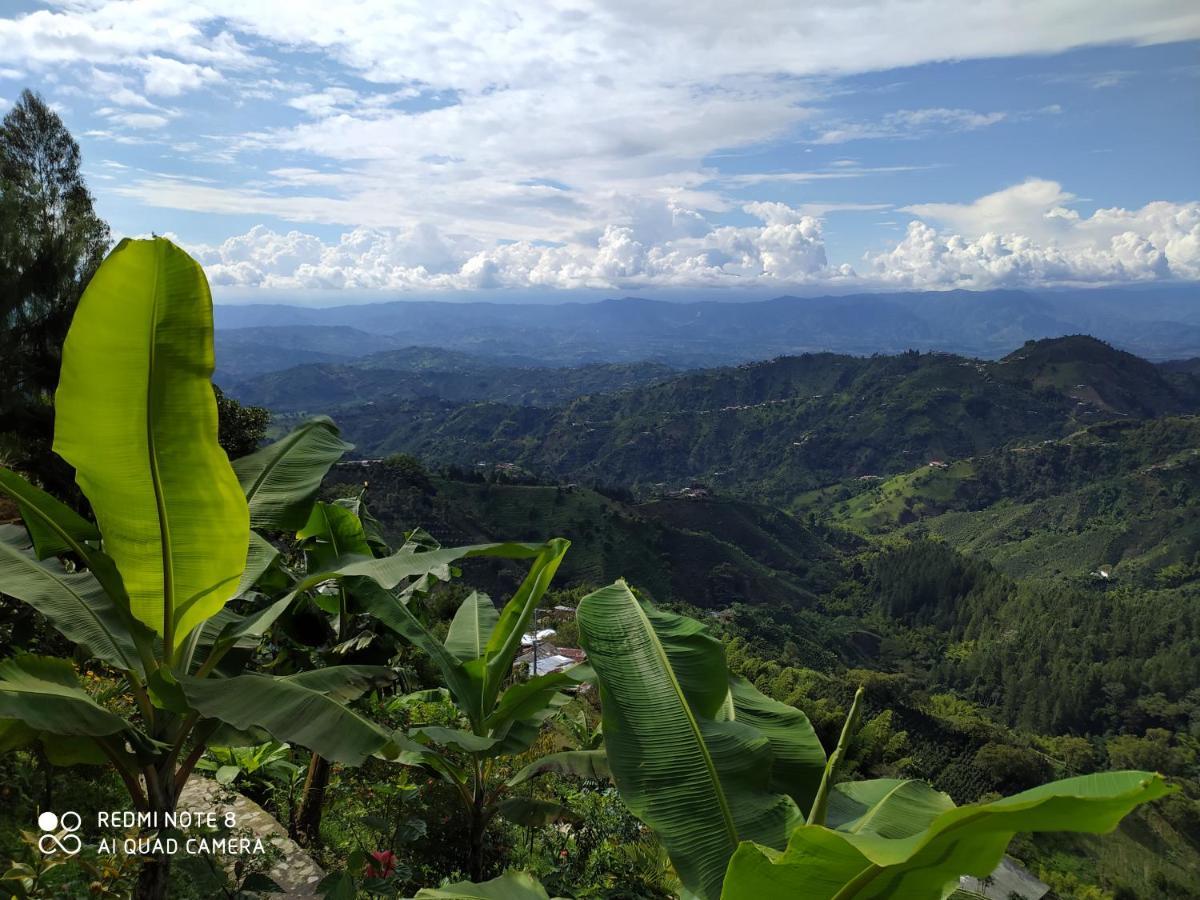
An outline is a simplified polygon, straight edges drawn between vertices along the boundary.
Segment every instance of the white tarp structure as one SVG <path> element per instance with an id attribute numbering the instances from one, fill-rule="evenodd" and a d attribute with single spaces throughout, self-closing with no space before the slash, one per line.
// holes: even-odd
<path id="1" fill-rule="evenodd" d="M 960 889 L 988 900 L 1041 900 L 1050 890 L 1049 886 L 1038 879 L 1027 870 L 1006 856 L 987 881 L 967 876 L 960 878 Z"/>

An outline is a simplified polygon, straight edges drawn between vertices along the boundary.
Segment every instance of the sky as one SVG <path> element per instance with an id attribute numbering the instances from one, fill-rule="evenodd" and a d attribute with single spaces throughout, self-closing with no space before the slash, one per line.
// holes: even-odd
<path id="1" fill-rule="evenodd" d="M 202 260 L 219 303 L 278 298 L 311 305 L 432 297 L 698 296 L 926 289 L 1042 287 L 1200 281 L 1200 5 L 1193 0 L 796 0 L 449 3 L 304 0 L 8 0 L 0 6 L 0 113 L 28 86 L 53 104 L 81 145 L 89 186 L 116 235 L 167 234 Z"/>

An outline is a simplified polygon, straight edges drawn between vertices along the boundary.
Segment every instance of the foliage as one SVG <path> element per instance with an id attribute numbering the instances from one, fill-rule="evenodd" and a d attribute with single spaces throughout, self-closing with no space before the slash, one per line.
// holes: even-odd
<path id="1" fill-rule="evenodd" d="M 244 405 L 226 394 L 218 387 L 214 385 L 214 392 L 216 397 L 218 420 L 218 439 L 221 446 L 231 460 L 253 453 L 263 441 L 270 418 L 270 413 L 265 408 Z"/>
<path id="2" fill-rule="evenodd" d="M 355 559 L 311 578 L 243 617 L 224 609 L 229 598 L 247 592 L 272 565 L 277 551 L 248 530 L 250 502 L 217 443 L 215 401 L 209 378 L 212 369 L 211 304 L 200 267 L 168 241 L 125 241 L 103 265 L 85 293 L 67 339 L 58 394 L 56 448 L 73 462 L 99 522 L 94 524 L 11 472 L 0 472 L 0 487 L 18 503 L 26 529 L 4 525 L 0 540 L 0 589 L 39 610 L 65 637 L 122 674 L 135 707 L 112 709 L 83 690 L 69 661 L 29 655 L 6 660 L 0 673 L 0 711 L 10 747 L 33 743 L 48 733 L 61 762 L 108 761 L 122 777 L 136 809 L 169 812 L 208 740 L 223 723 L 237 729 L 261 728 L 280 740 L 293 740 L 334 759 L 357 763 L 374 752 L 397 753 L 391 734 L 351 712 L 345 703 L 393 675 L 391 671 L 344 665 L 291 676 L 237 674 L 247 657 L 237 646 L 255 641 L 298 596 L 326 581 L 361 574 L 389 588 L 404 580 L 442 572 L 462 552 L 422 555 L 410 550 L 373 566 Z M 167 858 L 147 857 L 138 896 L 161 897 L 167 886 Z M 289 471 L 294 482 L 309 483 L 333 461 L 321 456 Z M 277 490 L 292 496 L 286 471 Z"/>
<path id="3" fill-rule="evenodd" d="M 196 770 L 211 772 L 218 783 L 226 786 L 236 784 L 240 791 L 258 799 L 263 795 L 261 785 L 278 781 L 295 782 L 302 770 L 292 761 L 289 744 L 271 741 L 259 745 L 244 747 L 209 746 L 196 766 Z"/>
<path id="4" fill-rule="evenodd" d="M 496 814 L 524 823 L 539 824 L 573 818 L 564 808 L 506 797 L 509 789 L 541 772 L 530 768 L 506 780 L 497 780 L 494 768 L 497 756 L 518 754 L 530 748 L 542 725 L 567 699 L 561 690 L 586 678 L 589 672 L 580 668 L 539 676 L 502 689 L 536 609 L 569 545 L 564 541 L 552 541 L 538 552 L 522 585 L 499 613 L 486 595 L 470 593 L 456 613 L 444 640 L 440 641 L 409 613 L 400 618 L 375 608 L 375 615 L 427 653 L 439 670 L 464 726 L 424 725 L 408 731 L 415 742 L 397 757 L 402 764 L 420 767 L 452 786 L 461 799 L 468 823 L 470 856 L 469 867 L 473 878 L 480 878 L 483 871 L 484 831 Z M 429 696 L 424 694 L 397 700 L 402 704 Z"/>
<path id="5" fill-rule="evenodd" d="M 21 405 L 50 394 L 57 382 L 61 346 L 81 293 L 109 246 L 109 227 L 95 214 L 92 197 L 82 177 L 80 151 L 58 115 L 37 95 L 26 89 L 0 124 L 0 211 L 5 225 L 0 231 L 0 382 L 7 392 L 0 399 L 0 415 L 10 426 Z"/>
<path id="6" fill-rule="evenodd" d="M 887 896 L 942 897 L 962 874 L 990 875 L 1015 832 L 1045 830 L 1109 831 L 1137 805 L 1170 793 L 1160 776 L 1137 771 L 1088 776 L 1051 784 L 990 804 L 956 808 L 949 797 L 920 782 L 895 779 L 834 784 L 835 767 L 850 743 L 862 694 L 859 690 L 804 823 L 792 798 L 771 791 L 790 788 L 794 797 L 805 774 L 822 753 L 814 735 L 799 741 L 797 723 L 782 727 L 788 708 L 768 699 L 743 682 L 730 682 L 722 650 L 696 621 L 658 611 L 640 603 L 622 583 L 589 595 L 579 606 L 580 628 L 600 685 L 606 750 L 618 787 L 633 810 L 659 833 L 687 889 L 701 897 L 752 897 L 779 890 L 816 897 Z"/>

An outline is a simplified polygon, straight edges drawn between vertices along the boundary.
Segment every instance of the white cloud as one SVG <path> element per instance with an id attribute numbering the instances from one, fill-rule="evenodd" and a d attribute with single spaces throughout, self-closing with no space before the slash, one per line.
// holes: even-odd
<path id="1" fill-rule="evenodd" d="M 1053 182 L 1030 181 L 962 205 L 931 204 L 910 208 L 929 221 L 910 221 L 905 237 L 891 250 L 869 258 L 862 272 L 829 264 L 820 217 L 779 202 L 750 202 L 742 209 L 760 222 L 749 226 L 712 226 L 698 212 L 664 203 L 657 210 L 644 209 L 628 224 L 610 224 L 586 240 L 549 245 L 526 241 L 489 245 L 424 223 L 407 229 L 355 227 L 330 244 L 300 230 L 282 234 L 260 226 L 218 245 L 192 247 L 216 286 L 284 288 L 302 290 L 329 288 L 396 292 L 512 288 L 762 287 L 961 288 L 1056 285 L 1200 278 L 1200 204 L 1151 203 L 1137 210 L 1101 209 L 1085 217 L 1062 205 L 1072 197 Z M 930 222 L 953 226 L 943 233 Z"/>
<path id="2" fill-rule="evenodd" d="M 130 112 L 118 110 L 112 110 L 103 113 L 110 121 L 130 128 L 141 129 L 160 129 L 169 123 L 169 116 L 156 113 L 150 113 Z"/>
<path id="3" fill-rule="evenodd" d="M 222 76 L 216 69 L 211 66 L 182 61 L 152 54 L 138 64 L 144 69 L 143 81 L 146 92 L 155 95 L 175 97 L 183 93 L 221 80 Z"/>
<path id="4" fill-rule="evenodd" d="M 47 0 L 50 8 L 0 19 L 0 55 L 6 66 L 54 84 L 57 93 L 86 99 L 101 117 L 85 135 L 120 144 L 150 143 L 196 90 L 231 108 L 261 98 L 274 102 L 270 123 L 249 134 L 197 134 L 163 149 L 232 172 L 219 183 L 137 171 L 122 173 L 111 193 L 148 207 L 336 225 L 346 233 L 333 244 L 298 231 L 255 230 L 207 251 L 217 281 L 288 286 L 349 285 L 395 290 L 476 285 L 557 285 L 809 283 L 858 277 L 828 263 L 820 218 L 837 210 L 887 209 L 878 203 L 743 203 L 753 189 L 801 190 L 806 184 L 912 171 L 929 165 L 864 165 L 850 159 L 780 171 L 753 171 L 751 162 L 729 175 L 712 168 L 712 158 L 806 135 L 825 145 L 867 138 L 911 138 L 996 127 L 1007 121 L 1060 111 L 906 107 L 865 122 L 829 122 L 821 117 L 832 77 L 939 61 L 1052 53 L 1084 45 L 1143 44 L 1200 38 L 1200 8 L 1191 0 L 1046 0 L 1014 6 L 1010 0 L 899 2 L 892 0 L 759 0 L 732 15 L 722 0 L 548 0 L 536 3 L 289 0 L 284 11 L 276 0 Z M 870 278 L 886 283 L 966 284 L 1017 278 L 1185 277 L 1196 256 L 1187 206 L 1101 211 L 1080 219 L 1069 195 L 1053 182 L 1029 182 L 967 204 L 920 204 L 907 209 L 922 221 L 893 252 L 869 261 Z M 713 227 L 715 217 L 742 209 L 761 224 Z"/>
<path id="5" fill-rule="evenodd" d="M 886 115 L 876 122 L 868 123 L 845 123 L 822 131 L 812 142 L 819 144 L 835 144 L 855 140 L 891 138 L 914 138 L 938 133 L 972 131 L 1002 122 L 1011 117 L 1006 112 L 992 112 L 984 113 L 966 109 L 940 108 L 904 109 Z"/>
<path id="6" fill-rule="evenodd" d="M 1137 210 L 1116 208 L 1100 209 L 1085 217 L 1067 205 L 1076 199 L 1056 182 L 1033 179 L 966 204 L 920 204 L 905 209 L 927 220 L 910 222 L 905 238 L 893 249 L 870 259 L 871 272 L 886 284 L 916 287 L 980 287 L 1059 284 L 1078 284 L 1200 278 L 1200 203 L 1153 202 Z M 946 232 L 938 232 L 928 221 L 949 226 Z"/>
<path id="7" fill-rule="evenodd" d="M 547 246 L 525 241 L 486 247 L 469 238 L 445 234 L 430 224 L 406 229 L 355 228 L 332 244 L 298 231 L 281 234 L 260 226 L 215 246 L 191 246 L 215 285 L 280 288 L 349 288 L 387 291 L 527 287 L 579 288 L 592 287 L 757 284 L 811 282 L 851 277 L 849 268 L 831 269 L 827 264 L 819 220 L 780 204 L 749 204 L 745 210 L 762 221 L 762 225 L 712 228 L 695 211 L 665 207 L 655 216 L 643 211 L 640 225 L 609 225 L 591 242 Z M 653 235 L 674 235 L 655 242 Z"/>

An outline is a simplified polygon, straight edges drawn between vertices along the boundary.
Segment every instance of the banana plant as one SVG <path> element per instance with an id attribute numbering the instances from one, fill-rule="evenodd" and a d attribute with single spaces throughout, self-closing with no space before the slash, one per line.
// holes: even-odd
<path id="1" fill-rule="evenodd" d="M 478 882 L 484 870 L 484 839 L 487 827 L 497 814 L 521 824 L 541 824 L 572 819 L 570 812 L 556 804 L 511 795 L 511 789 L 547 771 L 579 771 L 583 764 L 565 753 L 533 763 L 507 779 L 502 776 L 501 758 L 528 752 L 543 724 L 570 700 L 563 690 L 591 677 L 591 671 L 585 664 L 506 685 L 523 636 L 570 543 L 560 539 L 549 541 L 533 559 L 522 585 L 500 611 L 486 595 L 474 592 L 459 605 L 444 640 L 439 640 L 405 607 L 369 600 L 373 614 L 430 656 L 442 676 L 446 689 L 397 698 L 397 705 L 444 695 L 458 709 L 459 727 L 429 725 L 412 727 L 407 735 L 419 747 L 404 749 L 397 758 L 398 763 L 420 767 L 454 787 L 467 820 L 469 847 L 468 872 Z M 594 774 L 604 772 L 603 762 L 594 752 L 586 757 Z"/>
<path id="2" fill-rule="evenodd" d="M 746 681 L 729 677 L 721 644 L 697 621 L 642 604 L 621 581 L 583 598 L 577 612 L 580 635 L 599 684 L 604 741 L 609 767 L 624 802 L 657 833 L 689 894 L 702 900 L 795 896 L 821 900 L 898 897 L 939 900 L 951 894 L 962 874 L 986 876 L 996 867 L 1014 833 L 1046 830 L 1107 831 L 1136 806 L 1170 792 L 1160 775 L 1141 772 L 1115 772 L 1057 782 L 993 803 L 956 807 L 949 797 L 918 781 L 881 780 L 835 784 L 837 766 L 844 755 L 857 717 L 858 696 L 836 750 L 828 758 L 802 712 L 767 698 Z"/>
<path id="3" fill-rule="evenodd" d="M 388 667 L 341 666 L 279 678 L 243 670 L 251 647 L 300 594 L 327 580 L 365 574 L 388 588 L 445 569 L 447 555 L 403 553 L 385 560 L 339 560 L 336 570 L 315 575 L 264 605 L 251 588 L 275 565 L 276 549 L 249 529 L 256 510 L 262 522 L 308 513 L 304 506 L 342 445 L 331 425 L 317 424 L 259 455 L 236 474 L 217 442 L 211 298 L 203 272 L 187 254 L 164 239 L 122 241 L 99 268 L 80 301 L 67 338 L 56 400 L 55 450 L 72 464 L 97 520 L 93 523 L 16 474 L 0 468 L 0 488 L 17 502 L 25 527 L 0 525 L 0 591 L 29 604 L 88 656 L 118 674 L 137 714 L 120 715 L 83 689 L 69 660 L 30 655 L 0 662 L 0 739 L 7 748 L 41 740 L 63 762 L 109 762 L 121 778 L 136 808 L 161 817 L 174 810 L 181 789 L 217 728 L 255 729 L 352 766 L 375 754 L 395 756 L 404 741 L 349 709 L 346 703 L 393 675 Z M 139 898 L 164 898 L 168 886 L 169 857 L 147 856 L 137 884 Z M 241 616 L 226 607 L 237 596 L 250 608 Z"/>
<path id="4" fill-rule="evenodd" d="M 307 656 L 321 665 L 330 665 L 347 657 L 369 651 L 378 657 L 380 643 L 373 619 L 365 615 L 356 598 L 363 592 L 364 575 L 331 582 L 312 594 L 312 602 L 302 611 L 293 610 L 309 627 L 294 629 L 307 635 Z M 307 521 L 296 532 L 297 548 L 303 560 L 305 573 L 318 573 L 334 568 L 340 561 L 350 558 L 370 559 L 389 555 L 391 551 L 366 510 L 361 493 L 356 497 L 312 504 Z M 293 836 L 311 846 L 318 843 L 325 795 L 330 775 L 330 761 L 314 752 L 309 761 L 299 808 L 292 827 Z M 413 582 L 395 602 L 406 603 L 428 586 L 428 582 Z M 407 540 L 403 548 L 405 552 L 441 548 L 433 541 Z M 394 646 L 382 648 L 387 658 Z M 428 580 L 438 580 L 431 574 Z"/>

